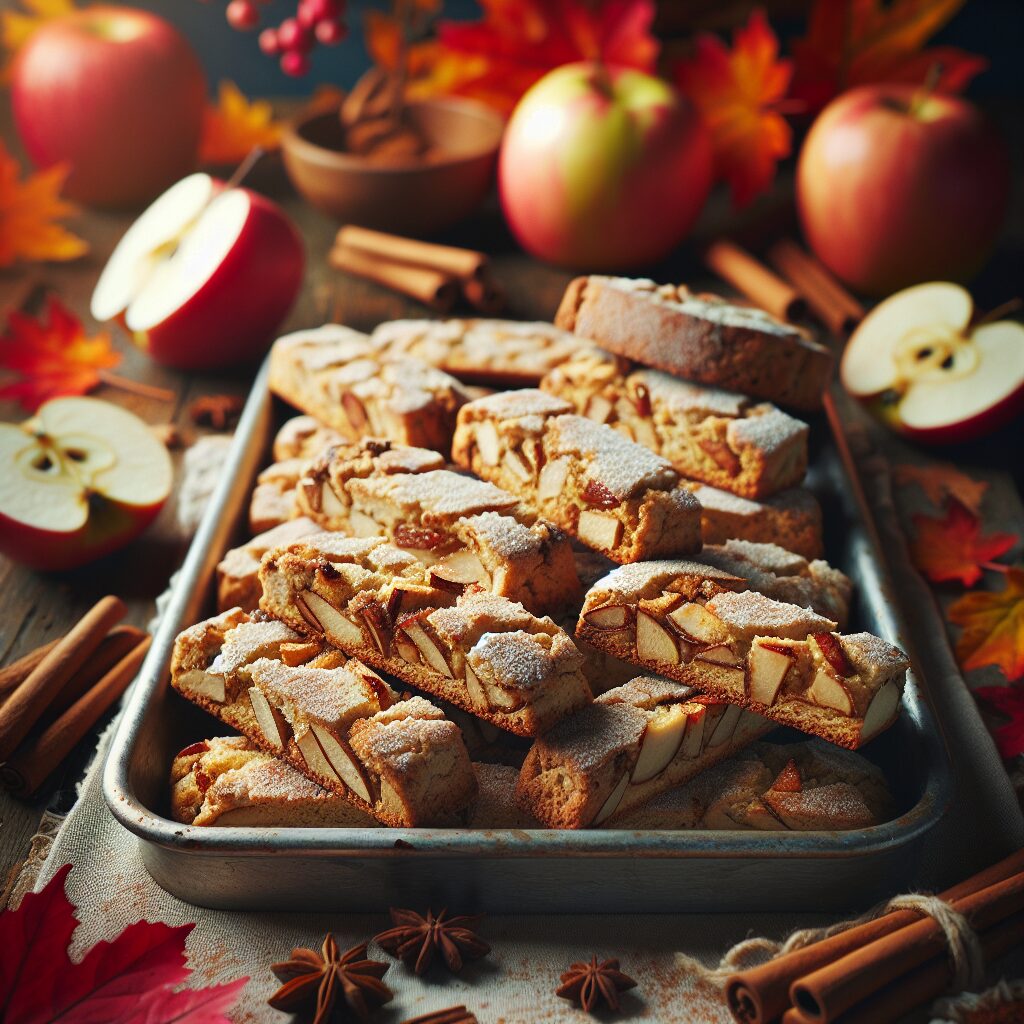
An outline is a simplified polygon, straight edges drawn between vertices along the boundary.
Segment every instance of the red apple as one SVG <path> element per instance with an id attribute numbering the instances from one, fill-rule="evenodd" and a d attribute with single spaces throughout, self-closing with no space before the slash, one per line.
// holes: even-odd
<path id="1" fill-rule="evenodd" d="M 218 367 L 251 360 L 266 350 L 293 302 L 303 279 L 304 253 L 301 239 L 283 211 L 265 197 L 244 188 L 227 188 L 203 172 L 187 176 L 158 198 L 133 224 L 115 248 L 98 281 L 90 303 L 93 317 L 99 321 L 118 320 L 158 363 L 185 369 Z"/>
<path id="2" fill-rule="evenodd" d="M 506 129 L 499 161 L 499 187 L 506 219 L 519 242 L 534 255 L 560 265 L 598 270 L 634 267 L 658 261 L 681 241 L 697 218 L 710 190 L 712 170 L 710 140 L 695 110 L 668 83 L 632 69 L 578 62 L 555 69 L 532 87 L 519 102 Z"/>
<path id="3" fill-rule="evenodd" d="M 109 6 L 91 6 L 42 24 L 17 54 L 12 70 L 11 95 L 15 126 L 31 161 L 40 168 L 67 161 L 72 169 L 63 191 L 67 197 L 89 204 L 123 207 L 145 203 L 195 167 L 206 95 L 205 79 L 199 61 L 186 39 L 169 22 L 142 10 Z"/>
<path id="4" fill-rule="evenodd" d="M 848 341 L 841 362 L 841 378 L 846 389 L 895 431 L 922 442 L 941 444 L 973 440 L 1007 423 L 1024 408 L 1024 325 L 1013 321 L 983 322 L 972 327 L 973 303 L 970 293 L 955 283 L 937 282 L 910 287 L 881 302 L 864 319 Z"/>
<path id="5" fill-rule="evenodd" d="M 33 418 L 22 424 L 0 424 L 0 550 L 12 559 L 38 569 L 51 570 L 75 568 L 122 547 L 144 530 L 159 512 L 171 490 L 172 468 L 166 449 L 139 418 L 121 407 L 93 398 L 71 397 L 55 399 L 43 404 Z"/>
<path id="6" fill-rule="evenodd" d="M 959 97 L 931 93 L 924 95 L 913 86 L 893 84 L 859 87 L 838 97 L 820 114 L 803 144 L 796 176 L 798 209 L 805 237 L 818 258 L 849 286 L 879 296 L 912 284 L 938 279 L 965 280 L 978 271 L 990 253 L 1006 211 L 1010 187 L 1010 166 L 1004 143 L 976 108 Z"/>

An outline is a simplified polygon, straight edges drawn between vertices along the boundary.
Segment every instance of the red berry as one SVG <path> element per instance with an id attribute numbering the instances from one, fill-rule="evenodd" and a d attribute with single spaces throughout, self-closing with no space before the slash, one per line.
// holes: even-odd
<path id="1" fill-rule="evenodd" d="M 284 73 L 294 77 L 301 77 L 308 73 L 310 69 L 310 59 L 303 53 L 293 51 L 285 52 L 281 58 L 280 63 L 281 68 Z"/>
<path id="2" fill-rule="evenodd" d="M 309 8 L 310 15 L 316 23 L 338 19 L 342 12 L 342 5 L 336 0 L 301 0 L 302 4 Z"/>
<path id="3" fill-rule="evenodd" d="M 276 31 L 272 28 L 267 28 L 262 31 L 258 38 L 258 43 L 260 48 L 263 53 L 270 56 L 277 55 L 280 51 L 280 45 Z"/>
<path id="4" fill-rule="evenodd" d="M 319 19 L 315 6 L 308 0 L 300 0 L 296 13 L 296 19 L 302 27 L 310 31 L 314 29 Z"/>
<path id="5" fill-rule="evenodd" d="M 312 48 L 313 42 L 311 35 L 306 29 L 302 27 L 296 19 L 288 18 L 283 21 L 278 29 L 278 41 L 282 50 L 302 54 L 307 52 Z"/>
<path id="6" fill-rule="evenodd" d="M 226 9 L 226 16 L 229 23 L 234 29 L 242 31 L 249 30 L 255 27 L 259 21 L 259 13 L 253 0 L 231 0 Z"/>
<path id="7" fill-rule="evenodd" d="M 345 38 L 346 33 L 346 29 L 339 21 L 320 21 L 316 26 L 315 33 L 317 41 L 323 45 L 335 45 Z"/>

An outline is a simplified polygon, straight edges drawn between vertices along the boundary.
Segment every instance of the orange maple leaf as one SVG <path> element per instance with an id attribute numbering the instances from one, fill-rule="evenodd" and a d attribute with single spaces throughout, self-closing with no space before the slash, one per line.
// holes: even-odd
<path id="1" fill-rule="evenodd" d="M 942 519 L 921 515 L 912 516 L 915 533 L 909 546 L 912 562 L 933 582 L 957 580 L 970 587 L 980 579 L 984 568 L 996 568 L 1001 572 L 1005 567 L 992 565 L 992 560 L 1012 548 L 1020 540 L 1017 535 L 996 533 L 985 536 L 980 535 L 981 523 L 977 515 L 955 498 L 947 500 L 946 516 Z"/>
<path id="2" fill-rule="evenodd" d="M 246 158 L 253 149 L 258 147 L 270 152 L 279 147 L 282 127 L 274 118 L 271 103 L 266 100 L 249 100 L 233 82 L 225 80 L 220 83 L 217 102 L 207 105 L 204 115 L 199 157 L 201 164 L 219 166 L 235 164 Z"/>
<path id="3" fill-rule="evenodd" d="M 653 73 L 660 47 L 650 30 L 656 9 L 652 0 L 598 0 L 588 3 L 566 0 L 481 0 L 484 16 L 481 21 L 466 23 L 443 21 L 438 24 L 437 39 L 414 44 L 409 49 L 407 95 L 413 99 L 442 94 L 459 95 L 478 99 L 508 114 L 525 91 L 551 69 L 577 60 L 600 60 Z M 369 11 L 365 21 L 366 45 L 374 61 L 387 68 L 394 67 L 398 52 L 398 26 L 394 19 Z"/>
<path id="4" fill-rule="evenodd" d="M 948 464 L 936 464 L 922 465 L 906 463 L 894 465 L 893 476 L 897 486 L 917 485 L 934 506 L 942 508 L 947 497 L 955 498 L 972 512 L 978 514 L 985 491 L 989 486 L 987 481 L 974 479 Z"/>
<path id="5" fill-rule="evenodd" d="M 791 151 L 791 129 L 777 107 L 786 95 L 792 74 L 792 62 L 779 58 L 779 44 L 762 10 L 754 10 L 745 26 L 734 31 L 732 52 L 717 36 L 703 32 L 696 38 L 694 56 L 675 65 L 673 71 L 676 84 L 695 103 L 711 133 L 716 175 L 730 183 L 734 205 L 741 207 L 766 190 L 773 180 L 777 162 Z"/>
<path id="6" fill-rule="evenodd" d="M 807 36 L 794 42 L 793 51 L 796 66 L 793 94 L 816 111 L 839 93 L 850 87 L 875 82 L 900 82 L 923 83 L 933 66 L 942 68 L 936 87 L 939 91 L 957 92 L 988 65 L 985 58 L 948 46 L 922 50 L 929 39 L 958 12 L 966 0 L 895 0 L 886 4 L 878 0 L 817 0 L 810 15 Z"/>
<path id="7" fill-rule="evenodd" d="M 963 669 L 970 670 L 989 665 L 998 665 L 1008 680 L 1013 681 L 1024 675 L 1024 567 L 1011 567 L 1006 574 L 1006 584 L 1001 591 L 978 591 L 964 595 L 951 605 L 948 612 L 950 621 L 962 627 L 963 631 L 956 645 L 956 655 Z"/>
<path id="8" fill-rule="evenodd" d="M 38 319 L 19 311 L 12 311 L 8 317 L 7 331 L 0 339 L 0 367 L 18 374 L 22 378 L 0 388 L 0 398 L 15 398 L 26 408 L 33 411 L 46 400 L 60 396 L 85 394 L 106 378 L 104 372 L 118 365 L 123 357 L 112 349 L 110 335 L 104 332 L 88 339 L 79 320 L 52 295 L 46 310 L 47 318 Z"/>
<path id="9" fill-rule="evenodd" d="M 1024 686 L 991 686 L 978 688 L 973 691 L 974 696 L 992 705 L 1001 713 L 1009 718 L 1009 722 L 994 729 L 992 733 L 1002 758 L 1010 759 L 1024 753 Z"/>
<path id="10" fill-rule="evenodd" d="M 26 261 L 62 261 L 76 259 L 88 251 L 88 244 L 57 223 L 60 219 L 77 214 L 78 208 L 60 198 L 60 191 L 70 169 L 65 165 L 56 165 L 19 181 L 19 166 L 0 140 L 0 267 L 8 267 L 20 259 Z"/>

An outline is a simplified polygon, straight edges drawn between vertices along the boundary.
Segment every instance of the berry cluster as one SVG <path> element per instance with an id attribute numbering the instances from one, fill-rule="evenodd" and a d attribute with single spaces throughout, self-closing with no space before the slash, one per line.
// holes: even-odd
<path id="1" fill-rule="evenodd" d="M 303 76 L 310 70 L 310 53 L 316 45 L 330 46 L 338 43 L 345 37 L 347 30 L 341 19 L 344 12 L 344 0 L 298 0 L 295 16 L 287 18 L 276 27 L 266 27 L 259 33 L 259 47 L 265 54 L 278 57 L 282 71 L 291 76 Z M 235 30 L 250 31 L 257 27 L 260 20 L 259 6 L 270 0 L 230 0 L 226 9 L 227 20 Z"/>

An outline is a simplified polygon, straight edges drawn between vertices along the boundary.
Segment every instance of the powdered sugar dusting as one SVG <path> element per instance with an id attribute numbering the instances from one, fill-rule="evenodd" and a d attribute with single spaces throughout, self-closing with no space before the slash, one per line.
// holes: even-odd
<path id="1" fill-rule="evenodd" d="M 836 623 L 806 608 L 774 600 L 754 591 L 740 593 L 726 592 L 718 594 L 708 601 L 706 607 L 726 623 L 741 630 L 755 632 L 759 635 L 795 638 L 804 637 L 814 632 L 829 631 L 836 628 Z"/>
<path id="2" fill-rule="evenodd" d="M 539 416 L 543 417 L 571 412 L 573 407 L 566 401 L 536 389 L 523 389 L 515 391 L 501 392 L 471 402 L 468 407 L 476 414 L 476 418 L 512 419 L 527 416 Z"/>

